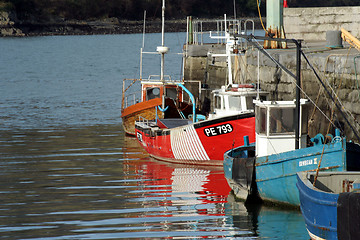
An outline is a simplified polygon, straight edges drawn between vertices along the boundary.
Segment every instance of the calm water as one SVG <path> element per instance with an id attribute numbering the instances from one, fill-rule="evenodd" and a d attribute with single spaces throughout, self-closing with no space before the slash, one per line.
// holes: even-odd
<path id="1" fill-rule="evenodd" d="M 224 239 L 309 239 L 300 212 L 292 210 L 280 210 L 260 205 L 246 206 L 241 202 L 234 201 L 221 168 L 199 167 L 164 163 L 149 158 L 134 138 L 125 136 L 121 126 L 120 110 L 122 79 L 139 77 L 139 49 L 142 43 L 142 34 L 129 35 L 81 36 L 66 36 L 0 39 L 0 239 L 145 239 L 154 238 L 177 239 L 196 239 L 201 238 Z M 166 72 L 178 78 L 181 73 L 181 59 L 175 55 L 167 55 Z M 186 36 L 182 33 L 166 34 L 166 42 L 173 52 L 179 52 Z M 148 74 L 159 74 L 159 59 L 145 58 L 144 76 Z M 147 34 L 146 39 L 146 51 L 154 51 L 161 38 L 161 34 Z"/>

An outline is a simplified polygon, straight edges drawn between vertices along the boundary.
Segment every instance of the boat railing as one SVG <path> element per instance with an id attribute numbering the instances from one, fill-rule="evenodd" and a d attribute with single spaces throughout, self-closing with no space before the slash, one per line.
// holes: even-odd
<path id="1" fill-rule="evenodd" d="M 149 128 L 158 129 L 158 126 L 156 124 L 156 120 L 149 120 L 146 118 L 142 116 L 139 116 L 139 118 L 137 124 L 138 124 L 144 128 Z"/>
<path id="2" fill-rule="evenodd" d="M 163 82 L 170 83 L 168 82 L 178 83 L 183 81 L 181 80 L 176 80 L 172 79 L 170 75 L 165 75 L 163 76 L 163 80 L 161 80 L 161 76 L 159 75 L 149 75 L 148 79 L 144 79 L 141 81 L 157 82 Z"/>
<path id="3" fill-rule="evenodd" d="M 141 101 L 141 91 L 130 91 L 134 88 L 131 87 L 137 82 L 141 82 L 141 79 L 123 79 L 122 97 L 121 110 L 122 110 L 128 107 L 129 106 L 133 105 L 136 103 Z M 127 86 L 126 82 L 128 82 L 131 81 Z"/>
<path id="4" fill-rule="evenodd" d="M 138 121 L 141 122 L 148 123 L 149 121 L 149 120 L 142 116 L 139 116 L 139 117 Z"/>
<path id="5" fill-rule="evenodd" d="M 201 45 L 205 44 L 205 38 L 208 43 L 226 44 L 226 39 L 217 38 L 216 42 L 210 42 L 210 34 L 220 36 L 225 36 L 226 31 L 231 34 L 242 34 L 246 35 L 251 34 L 255 35 L 255 22 L 251 19 L 227 19 L 205 20 L 193 20 L 192 17 L 187 17 L 187 28 L 186 45 Z M 246 45 L 240 47 L 247 47 L 247 41 L 241 41 L 241 45 L 243 43 Z"/>
<path id="6" fill-rule="evenodd" d="M 123 108 L 126 108 L 137 103 L 141 101 L 141 91 L 139 91 L 135 92 L 129 93 L 124 96 L 124 99 Z"/>

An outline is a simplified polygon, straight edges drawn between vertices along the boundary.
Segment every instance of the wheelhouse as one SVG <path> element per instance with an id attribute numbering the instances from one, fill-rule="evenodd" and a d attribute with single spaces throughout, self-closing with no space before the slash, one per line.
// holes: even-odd
<path id="1" fill-rule="evenodd" d="M 212 114 L 209 115 L 209 118 L 214 118 L 217 116 L 227 116 L 239 114 L 247 112 L 254 112 L 254 105 L 253 101 L 259 97 L 260 100 L 266 100 L 268 95 L 267 92 L 258 91 L 251 85 L 242 86 L 238 87 L 238 85 L 234 84 L 233 87 L 227 90 L 223 87 L 222 89 L 213 91 L 213 97 L 212 104 L 213 102 L 212 110 L 213 108 Z"/>
<path id="2" fill-rule="evenodd" d="M 176 84 L 167 83 L 166 85 L 156 82 L 145 82 L 147 83 L 142 83 L 142 101 L 146 101 L 157 98 L 160 98 L 164 95 L 169 98 L 182 101 L 182 90 L 178 88 Z M 165 93 L 164 91 L 165 88 Z"/>
<path id="3" fill-rule="evenodd" d="M 295 120 L 296 112 L 296 106 L 295 101 L 283 101 L 279 102 L 271 101 L 254 101 L 255 105 L 256 129 L 256 149 L 258 157 L 295 150 L 295 143 L 296 139 L 295 135 L 296 119 Z M 299 147 L 302 148 L 306 147 L 307 142 L 308 122 L 308 103 L 306 99 L 300 99 L 300 114 L 299 118 L 300 124 L 299 134 L 300 133 Z"/>

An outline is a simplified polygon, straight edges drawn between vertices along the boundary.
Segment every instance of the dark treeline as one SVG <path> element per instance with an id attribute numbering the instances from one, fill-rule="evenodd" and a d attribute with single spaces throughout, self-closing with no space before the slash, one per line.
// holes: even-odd
<path id="1" fill-rule="evenodd" d="M 0 0 L 0 9 L 16 12 L 18 18 L 22 20 L 47 20 L 59 18 L 68 19 L 84 20 L 115 17 L 119 19 L 138 20 L 142 20 L 144 10 L 146 10 L 148 18 L 153 19 L 161 17 L 161 8 L 162 0 Z M 195 17 L 208 18 L 223 16 L 224 13 L 233 16 L 234 10 L 234 0 L 166 0 L 166 18 L 181 19 L 191 15 Z M 355 6 L 360 5 L 360 0 L 288 0 L 289 7 L 326 7 L 341 6 Z M 236 10 L 237 16 L 242 17 L 258 17 L 257 0 L 235 0 Z M 262 15 L 266 14 L 266 0 L 258 0 L 259 2 Z"/>

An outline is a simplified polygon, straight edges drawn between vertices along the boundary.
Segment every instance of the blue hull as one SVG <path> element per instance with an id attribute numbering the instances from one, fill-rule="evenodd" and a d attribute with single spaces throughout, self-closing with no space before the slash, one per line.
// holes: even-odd
<path id="1" fill-rule="evenodd" d="M 254 174 L 255 152 L 255 143 L 243 146 L 225 152 L 223 165 L 224 167 L 224 174 L 227 181 L 233 192 L 237 198 L 241 199 L 246 201 L 251 195 L 252 199 L 257 198 L 257 192 L 256 187 L 254 183 Z"/>
<path id="2" fill-rule="evenodd" d="M 348 172 L 320 173 L 314 188 L 312 183 L 314 178 L 314 172 L 311 177 L 307 172 L 302 172 L 297 174 L 297 186 L 300 198 L 300 208 L 304 218 L 306 227 L 311 238 L 314 239 L 358 239 L 360 235 L 360 221 L 359 223 L 360 200 L 359 183 L 354 183 L 360 181 L 360 172 Z"/>
<path id="3" fill-rule="evenodd" d="M 296 172 L 316 170 L 322 154 L 324 144 L 317 144 L 315 146 L 263 157 L 257 157 L 255 165 L 257 186 L 260 197 L 264 200 L 284 204 L 300 206 L 299 194 L 296 185 Z M 320 170 L 325 171 L 331 171 L 360 170 L 360 147 L 352 143 L 347 143 L 345 138 L 335 142 L 326 144 L 325 143 L 324 153 L 321 162 Z"/>
<path id="4" fill-rule="evenodd" d="M 305 224 L 310 236 L 326 239 L 337 239 L 337 206 L 338 194 L 329 193 L 313 189 L 312 184 L 304 179 L 299 173 L 297 176 L 297 185 L 300 197 L 300 201 L 301 203 L 300 207 L 305 221 Z M 304 172 L 303 175 L 307 175 Z"/>

